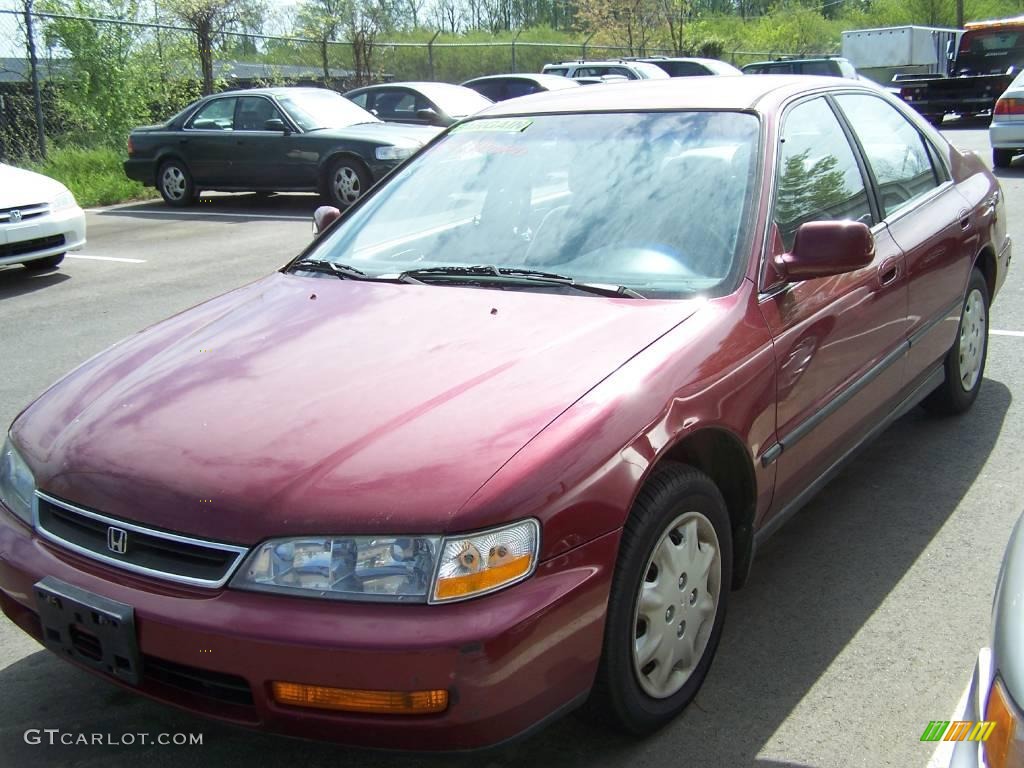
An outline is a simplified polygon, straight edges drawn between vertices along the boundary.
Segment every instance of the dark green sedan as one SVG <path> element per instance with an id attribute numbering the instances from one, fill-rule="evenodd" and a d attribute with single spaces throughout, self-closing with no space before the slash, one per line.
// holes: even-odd
<path id="1" fill-rule="evenodd" d="M 369 187 L 435 136 L 440 128 L 386 123 L 332 90 L 314 88 L 284 87 L 224 92 L 197 101 L 161 125 L 139 127 L 130 132 L 125 170 L 127 177 L 158 188 L 165 201 L 172 206 L 189 206 L 200 191 L 319 192 L 341 208 L 354 203 Z"/>

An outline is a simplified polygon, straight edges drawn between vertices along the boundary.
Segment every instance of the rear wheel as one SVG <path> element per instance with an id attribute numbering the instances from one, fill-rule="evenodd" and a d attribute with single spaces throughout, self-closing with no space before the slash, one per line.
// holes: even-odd
<path id="1" fill-rule="evenodd" d="M 184 207 L 193 203 L 195 196 L 195 190 L 192 178 L 186 165 L 181 160 L 173 159 L 162 164 L 159 170 L 157 178 L 158 187 L 162 197 L 167 204 L 177 207 Z"/>
<path id="2" fill-rule="evenodd" d="M 992 154 L 993 164 L 995 168 L 1009 168 L 1015 155 L 1014 150 L 993 148 Z"/>
<path id="3" fill-rule="evenodd" d="M 65 254 L 61 253 L 56 255 L 30 261 L 22 264 L 26 269 L 34 271 L 43 271 L 57 268 L 65 258 Z"/>
<path id="4" fill-rule="evenodd" d="M 982 382 L 987 354 L 989 298 L 987 284 L 981 272 L 975 268 L 972 272 L 962 310 L 956 342 L 945 357 L 945 381 L 922 402 L 928 410 L 941 415 L 952 415 L 964 412 L 970 408 L 976 398 Z"/>
<path id="5" fill-rule="evenodd" d="M 732 556 L 731 526 L 723 497 L 711 479 L 691 466 L 667 462 L 657 468 L 640 493 L 624 529 L 607 611 L 604 646 L 597 676 L 587 707 L 591 714 L 630 733 L 642 735 L 663 726 L 684 709 L 694 697 L 707 674 L 721 634 L 731 582 Z"/>

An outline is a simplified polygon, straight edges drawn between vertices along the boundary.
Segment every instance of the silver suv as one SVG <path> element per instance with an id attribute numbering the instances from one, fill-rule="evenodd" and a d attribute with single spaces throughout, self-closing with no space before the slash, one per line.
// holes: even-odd
<path id="1" fill-rule="evenodd" d="M 590 61 L 578 60 L 544 65 L 542 72 L 546 74 L 559 75 L 571 78 L 599 78 L 609 75 L 615 75 L 622 76 L 630 80 L 651 79 L 662 79 L 670 77 L 667 73 L 659 67 L 653 64 L 644 62 L 620 60 L 600 61 Z"/>

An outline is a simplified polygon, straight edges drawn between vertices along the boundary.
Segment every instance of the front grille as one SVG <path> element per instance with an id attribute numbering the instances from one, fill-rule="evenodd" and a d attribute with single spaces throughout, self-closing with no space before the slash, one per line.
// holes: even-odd
<path id="1" fill-rule="evenodd" d="M 65 244 L 65 235 L 56 235 L 5 244 L 0 246 L 0 258 L 14 256 L 18 256 L 61 246 Z"/>
<path id="2" fill-rule="evenodd" d="M 251 707 L 254 703 L 251 688 L 244 678 L 237 676 L 184 665 L 150 656 L 144 656 L 143 662 L 144 680 L 154 681 L 173 688 L 220 702 Z"/>
<path id="3" fill-rule="evenodd" d="M 223 585 L 247 551 L 244 547 L 197 539 L 141 526 L 85 509 L 37 491 L 36 498 L 36 521 L 39 532 L 48 539 L 86 556 L 136 572 L 198 586 L 215 587 Z"/>
<path id="4" fill-rule="evenodd" d="M 22 206 L 17 206 L 5 208 L 0 208 L 0 223 L 15 223 L 32 219 L 49 213 L 49 203 L 38 203 Z"/>

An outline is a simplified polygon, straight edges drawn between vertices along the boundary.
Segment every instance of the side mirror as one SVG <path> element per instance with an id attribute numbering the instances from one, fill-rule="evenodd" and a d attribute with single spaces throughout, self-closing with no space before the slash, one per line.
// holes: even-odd
<path id="1" fill-rule="evenodd" d="M 775 257 L 774 266 L 781 279 L 793 282 L 802 281 L 852 272 L 870 265 L 874 258 L 875 250 L 873 238 L 868 227 L 863 222 L 845 221 L 816 221 L 805 223 L 798 228 L 792 251 Z"/>
<path id="2" fill-rule="evenodd" d="M 279 118 L 272 118 L 265 121 L 264 126 L 264 130 L 269 131 L 278 131 L 287 134 L 291 132 L 290 130 L 283 120 Z"/>
<path id="3" fill-rule="evenodd" d="M 431 125 L 440 126 L 444 127 L 445 123 L 437 112 L 430 108 L 418 109 L 415 114 L 417 119 L 426 122 Z"/>
<path id="4" fill-rule="evenodd" d="M 341 216 L 341 212 L 338 208 L 331 206 L 320 206 L 314 211 L 313 218 L 313 231 L 314 237 L 318 236 L 335 222 Z"/>

